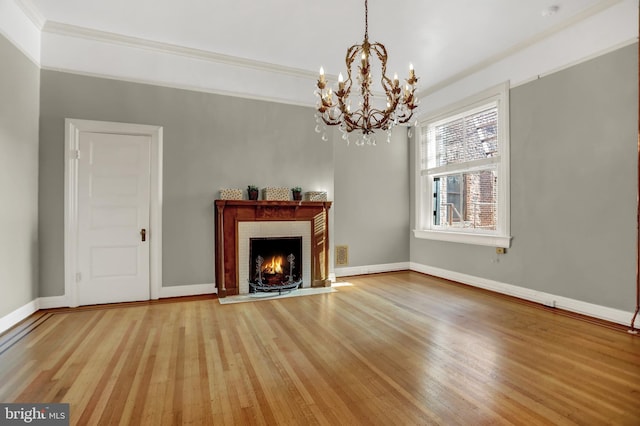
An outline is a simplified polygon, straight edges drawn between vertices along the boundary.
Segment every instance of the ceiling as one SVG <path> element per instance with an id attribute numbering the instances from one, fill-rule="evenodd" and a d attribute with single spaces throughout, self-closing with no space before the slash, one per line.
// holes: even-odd
<path id="1" fill-rule="evenodd" d="M 46 22 L 44 28 L 50 23 L 59 23 L 268 63 L 284 67 L 316 72 L 322 64 L 329 75 L 345 70 L 344 60 L 346 49 L 352 44 L 361 43 L 364 33 L 364 0 L 326 0 L 320 1 L 298 0 L 183 0 L 179 1 L 157 0 L 29 0 Z M 393 0 L 369 0 L 369 39 L 386 45 L 389 55 L 388 72 L 405 76 L 410 62 L 414 64 L 422 89 L 436 86 L 452 80 L 466 73 L 590 16 L 618 2 L 614 0 Z M 558 6 L 557 13 L 545 13 L 551 6 Z"/>

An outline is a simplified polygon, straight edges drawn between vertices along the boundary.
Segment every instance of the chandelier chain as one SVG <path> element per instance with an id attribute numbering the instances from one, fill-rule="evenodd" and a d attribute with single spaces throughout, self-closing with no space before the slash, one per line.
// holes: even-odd
<path id="1" fill-rule="evenodd" d="M 365 37 L 364 35 L 365 40 L 368 40 L 368 0 L 365 0 Z"/>

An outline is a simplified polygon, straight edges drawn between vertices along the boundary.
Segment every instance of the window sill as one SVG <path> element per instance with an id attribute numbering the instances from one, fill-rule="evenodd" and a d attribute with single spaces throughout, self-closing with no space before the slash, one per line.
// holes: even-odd
<path id="1" fill-rule="evenodd" d="M 509 248 L 512 236 L 503 235 L 474 234 L 470 233 L 450 231 L 418 230 L 414 230 L 414 238 L 435 240 L 477 245 Z"/>

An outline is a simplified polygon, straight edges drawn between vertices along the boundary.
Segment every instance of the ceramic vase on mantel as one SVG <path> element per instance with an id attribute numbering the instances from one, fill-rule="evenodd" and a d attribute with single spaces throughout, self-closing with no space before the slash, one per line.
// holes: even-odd
<path id="1" fill-rule="evenodd" d="M 250 185 L 249 185 L 247 189 L 248 193 L 248 199 L 251 200 L 258 200 L 259 192 L 258 188 L 256 186 Z"/>
<path id="2" fill-rule="evenodd" d="M 300 187 L 295 187 L 297 188 L 292 188 L 292 192 L 293 200 L 296 201 L 301 201 L 302 199 L 302 191 Z"/>

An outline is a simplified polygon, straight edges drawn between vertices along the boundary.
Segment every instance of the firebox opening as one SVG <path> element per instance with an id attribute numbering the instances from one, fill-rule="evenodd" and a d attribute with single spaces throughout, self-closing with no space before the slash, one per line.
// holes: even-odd
<path id="1" fill-rule="evenodd" d="M 255 292 L 257 288 L 262 291 L 280 290 L 284 287 L 289 288 L 296 287 L 302 283 L 302 236 L 297 237 L 278 237 L 250 238 L 249 276 L 251 285 L 250 292 Z"/>

